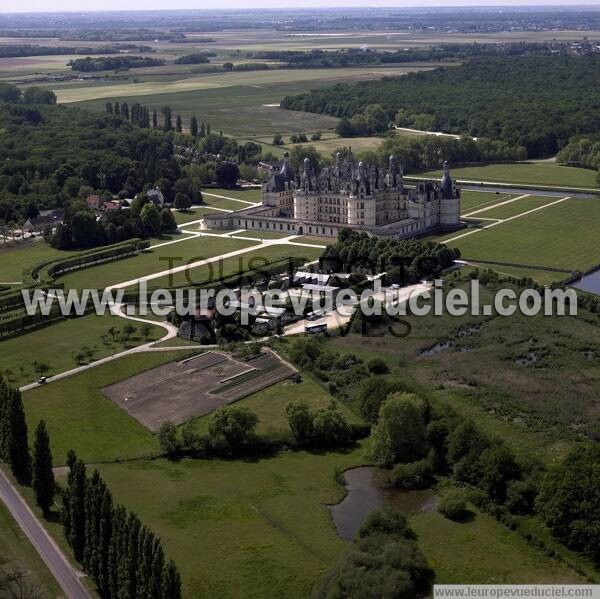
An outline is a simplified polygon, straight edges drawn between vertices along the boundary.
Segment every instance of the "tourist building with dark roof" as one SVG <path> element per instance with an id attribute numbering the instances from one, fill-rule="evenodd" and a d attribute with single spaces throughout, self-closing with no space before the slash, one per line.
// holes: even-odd
<path id="1" fill-rule="evenodd" d="M 443 176 L 440 182 L 419 182 L 414 189 L 404 188 L 402 169 L 394 157 L 390 155 L 388 167 L 383 169 L 356 161 L 349 150 L 343 155 L 338 152 L 334 166 L 325 166 L 317 171 L 306 157 L 299 174 L 293 171 L 286 152 L 281 168 L 262 187 L 262 204 L 230 213 L 207 214 L 203 219 L 207 228 L 231 228 L 282 232 L 297 235 L 336 237 L 341 227 L 363 230 L 376 235 L 403 238 L 460 228 L 460 191 L 451 178 L 448 163 L 444 163 Z"/>

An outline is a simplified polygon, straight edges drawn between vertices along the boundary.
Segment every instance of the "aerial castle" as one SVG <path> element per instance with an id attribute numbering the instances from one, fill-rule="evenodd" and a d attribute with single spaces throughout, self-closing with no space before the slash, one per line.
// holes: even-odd
<path id="1" fill-rule="evenodd" d="M 210 228 L 236 228 L 283 232 L 291 234 L 335 237 L 340 229 L 348 227 L 369 232 L 375 235 L 406 238 L 460 227 L 460 192 L 451 178 L 448 164 L 444 163 L 443 177 L 440 182 L 419 182 L 414 189 L 405 189 L 402 170 L 394 156 L 390 156 L 387 170 L 356 161 L 350 150 L 345 155 L 337 154 L 335 164 L 316 171 L 307 157 L 299 174 L 293 172 L 286 152 L 280 171 L 275 173 L 262 187 L 262 204 L 231 213 L 209 214 L 204 217 L 205 225 Z"/>

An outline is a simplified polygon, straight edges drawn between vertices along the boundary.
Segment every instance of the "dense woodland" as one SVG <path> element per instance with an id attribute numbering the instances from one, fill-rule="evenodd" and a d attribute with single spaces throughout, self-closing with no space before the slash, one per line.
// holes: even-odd
<path id="1" fill-rule="evenodd" d="M 600 110 L 597 91 L 600 87 L 600 56 L 540 56 L 476 59 L 462 65 L 356 84 L 341 84 L 285 98 L 281 101 L 284 108 L 328 114 L 348 119 L 365 113 L 372 106 L 381 105 L 389 123 L 394 121 L 397 125 L 501 140 L 514 147 L 526 147 L 529 158 L 553 155 L 567 144 L 571 136 L 596 132 L 600 127 Z"/>
<path id="2" fill-rule="evenodd" d="M 95 58 L 89 57 L 69 61 L 68 65 L 74 70 L 81 72 L 92 72 L 112 70 L 119 70 L 136 68 L 160 66 L 164 64 L 163 60 L 154 58 L 138 56 L 128 56 L 118 55 L 120 56 L 99 57 Z"/>

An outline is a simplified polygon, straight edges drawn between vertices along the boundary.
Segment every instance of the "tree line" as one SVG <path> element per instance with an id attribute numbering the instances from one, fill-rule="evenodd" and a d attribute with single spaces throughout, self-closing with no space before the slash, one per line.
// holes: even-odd
<path id="1" fill-rule="evenodd" d="M 600 127 L 600 111 L 596 102 L 597 90 L 600 84 L 600 56 L 533 55 L 529 56 L 476 58 L 456 67 L 445 67 L 426 72 L 413 73 L 400 77 L 386 77 L 378 81 L 353 84 L 339 84 L 284 98 L 281 104 L 283 108 L 328 114 L 348 119 L 363 113 L 369 105 L 381 105 L 389 122 L 397 121 L 403 126 L 422 124 L 424 129 L 501 140 L 513 147 L 525 147 L 530 158 L 556 154 L 574 135 L 596 132 Z"/>
<path id="2" fill-rule="evenodd" d="M 82 72 L 91 72 L 149 67 L 160 66 L 164 64 L 164 60 L 160 59 L 142 56 L 120 55 L 116 56 L 89 57 L 78 59 L 70 60 L 67 64 L 72 70 Z"/>

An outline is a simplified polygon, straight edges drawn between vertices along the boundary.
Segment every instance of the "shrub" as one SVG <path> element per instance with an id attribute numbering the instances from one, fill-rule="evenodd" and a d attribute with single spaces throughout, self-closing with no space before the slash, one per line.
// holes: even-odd
<path id="1" fill-rule="evenodd" d="M 535 502 L 538 492 L 536 484 L 531 480 L 525 481 L 514 481 L 509 487 L 507 492 L 506 507 L 510 513 L 518 515 L 525 515 L 533 513 Z"/>
<path id="2" fill-rule="evenodd" d="M 369 361 L 367 365 L 369 372 L 375 375 L 381 374 L 385 374 L 389 372 L 389 369 L 387 364 L 383 359 L 379 358 L 374 358 Z"/>
<path id="3" fill-rule="evenodd" d="M 447 493 L 439 500 L 437 508 L 439 513 L 440 513 L 450 520 L 460 520 L 467 514 L 467 507 L 465 497 L 463 492 L 458 490 L 454 490 Z"/>
<path id="4" fill-rule="evenodd" d="M 418 461 L 406 464 L 399 464 L 395 466 L 390 475 L 390 482 L 396 487 L 406 490 L 412 490 L 425 489 L 430 487 L 434 480 L 434 472 L 431 462 L 427 459 L 423 459 Z"/>

